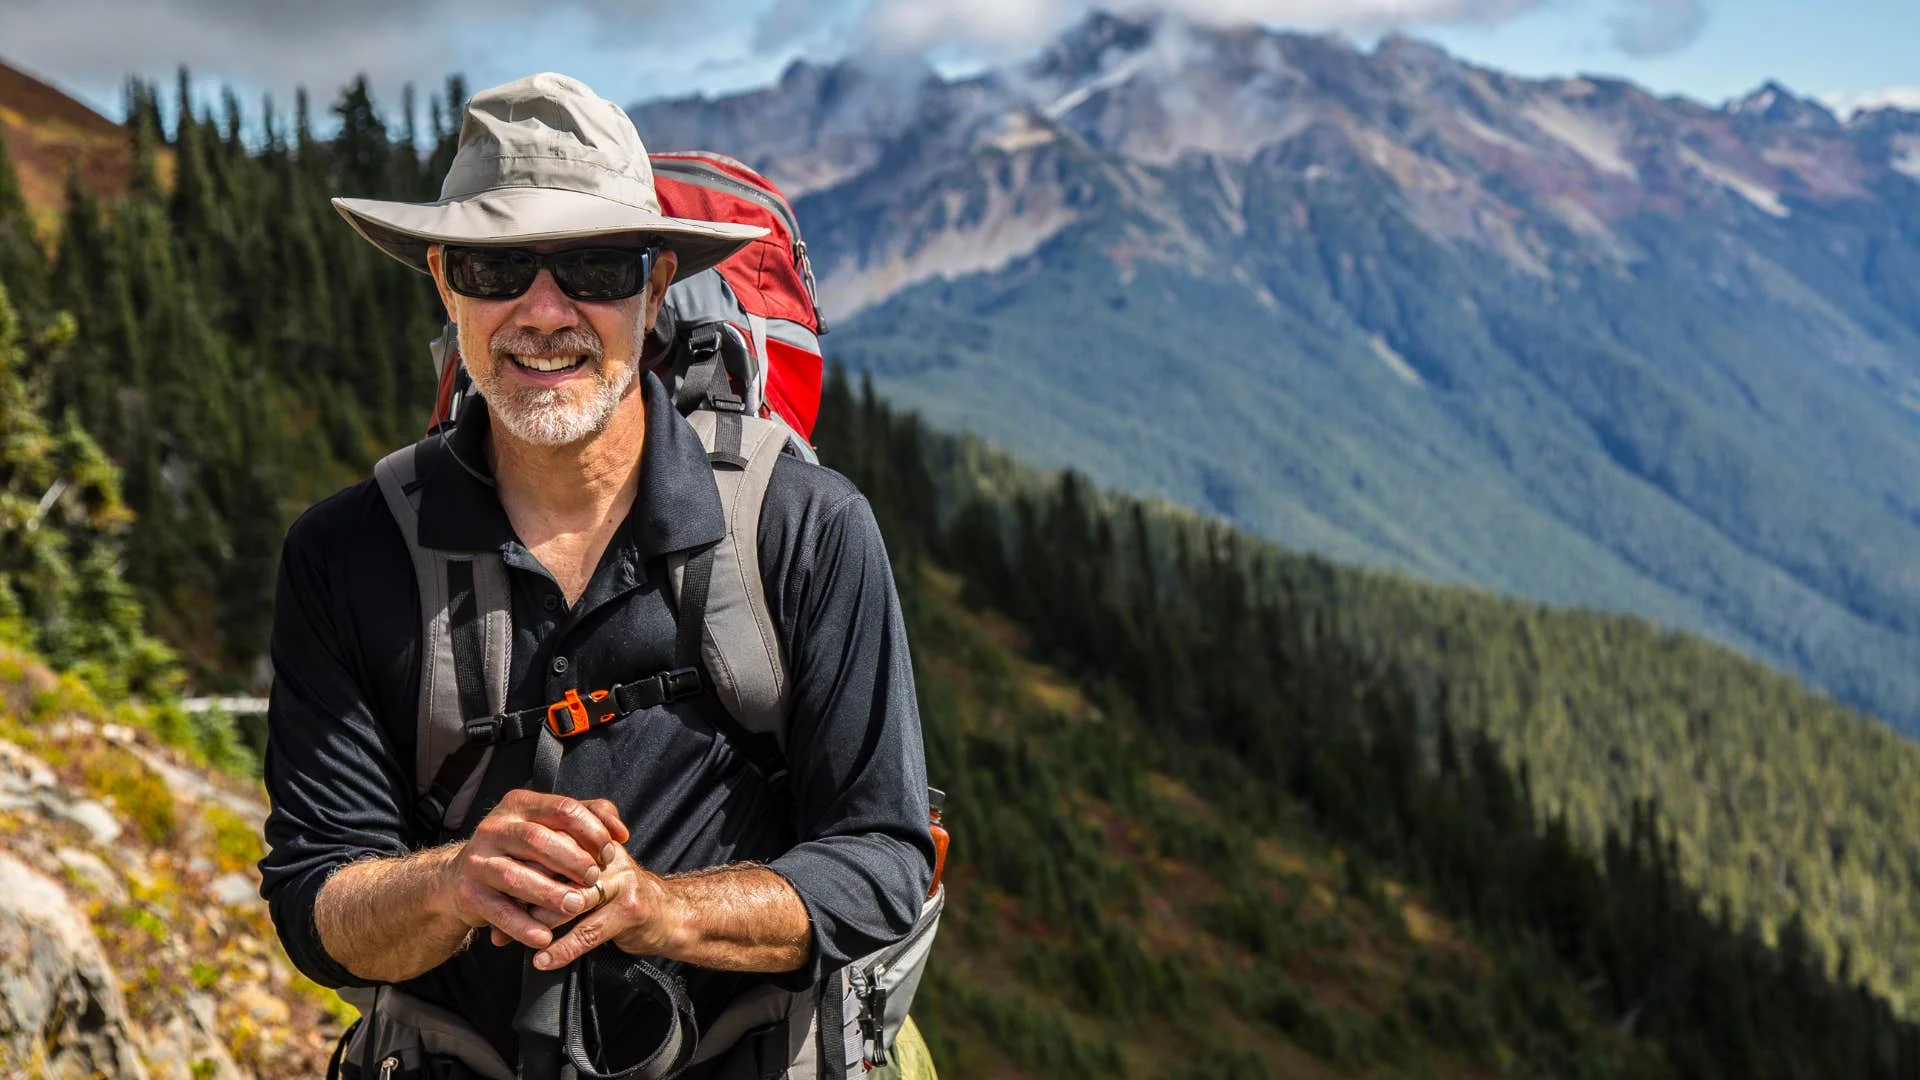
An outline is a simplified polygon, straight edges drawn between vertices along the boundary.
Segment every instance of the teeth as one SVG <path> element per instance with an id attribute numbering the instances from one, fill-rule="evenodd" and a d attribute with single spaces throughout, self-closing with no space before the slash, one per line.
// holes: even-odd
<path id="1" fill-rule="evenodd" d="M 512 358 L 521 366 L 540 372 L 558 372 L 574 367 L 583 361 L 584 357 L 578 355 L 545 357 L 529 356 L 515 354 Z"/>

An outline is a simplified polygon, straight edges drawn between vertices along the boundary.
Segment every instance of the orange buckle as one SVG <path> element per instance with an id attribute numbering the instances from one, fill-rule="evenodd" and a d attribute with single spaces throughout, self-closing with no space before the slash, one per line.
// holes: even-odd
<path id="1" fill-rule="evenodd" d="M 614 717 L 613 713 L 603 714 L 596 719 L 588 712 L 586 703 L 577 691 L 569 689 L 562 700 L 549 705 L 546 723 L 557 737 L 566 738 L 585 732 L 598 723 L 604 723 Z M 587 694 L 587 700 L 598 702 L 606 698 L 609 692 L 605 690 L 596 690 Z"/>

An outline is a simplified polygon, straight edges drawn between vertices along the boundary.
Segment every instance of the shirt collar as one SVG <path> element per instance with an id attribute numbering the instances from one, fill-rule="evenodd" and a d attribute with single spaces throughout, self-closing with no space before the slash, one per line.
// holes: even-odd
<path id="1" fill-rule="evenodd" d="M 724 512 L 705 449 L 698 435 L 674 407 L 670 396 L 656 375 L 650 371 L 641 375 L 646 428 L 637 498 L 612 542 L 640 561 L 713 543 L 725 536 Z M 422 487 L 419 535 L 422 546 L 444 550 L 475 551 L 502 550 L 518 541 L 499 499 L 485 450 L 491 422 L 484 400 L 476 396 L 465 405 L 455 426 L 426 442 L 418 472 Z"/>

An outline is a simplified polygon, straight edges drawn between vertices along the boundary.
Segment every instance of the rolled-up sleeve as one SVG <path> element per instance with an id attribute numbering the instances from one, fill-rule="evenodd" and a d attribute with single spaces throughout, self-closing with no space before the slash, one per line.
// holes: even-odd
<path id="1" fill-rule="evenodd" d="M 817 527 L 804 529 L 784 605 L 793 708 L 787 748 L 799 843 L 769 864 L 799 892 L 812 922 L 812 962 L 783 981 L 798 986 L 903 937 L 918 917 L 931 880 L 933 852 L 929 834 L 926 767 L 905 625 L 891 569 L 876 521 L 864 497 L 847 491 L 819 514 Z"/>
<path id="2" fill-rule="evenodd" d="M 322 947 L 314 921 L 315 901 L 328 876 L 347 863 L 369 857 L 402 855 L 408 850 L 407 801 L 411 786 L 364 690 L 365 676 L 353 659 L 358 637 L 343 623 L 341 602 L 320 541 L 304 518 L 291 529 L 282 552 L 271 643 L 274 678 L 270 699 L 264 777 L 272 805 L 264 831 L 268 850 L 260 865 L 263 891 L 282 944 L 298 969 L 325 986 L 369 985 L 336 962 Z"/>

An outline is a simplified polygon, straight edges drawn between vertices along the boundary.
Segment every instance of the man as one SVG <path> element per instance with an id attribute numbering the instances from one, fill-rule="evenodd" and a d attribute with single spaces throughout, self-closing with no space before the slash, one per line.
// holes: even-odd
<path id="1" fill-rule="evenodd" d="M 866 502 L 837 473 L 782 456 L 762 508 L 757 549 L 791 684 L 784 788 L 774 789 L 729 736 L 711 695 L 639 711 L 567 740 L 552 794 L 528 790 L 537 740 L 496 746 L 456 838 L 444 844 L 417 818 L 415 744 L 425 634 L 410 547 L 374 480 L 352 486 L 309 509 L 286 536 L 276 605 L 266 781 L 272 798 L 262 888 L 291 959 L 316 982 L 341 988 L 391 984 L 480 1031 L 504 1062 L 521 1053 L 513 1028 L 526 969 L 561 971 L 606 942 L 635 957 L 658 957 L 683 980 L 701 1030 L 743 991 L 769 980 L 794 991 L 908 932 L 932 876 L 923 753 L 902 621 L 881 539 Z M 481 400 L 416 454 L 419 547 L 499 554 L 512 596 L 506 710 L 528 709 L 672 667 L 677 611 L 667 560 L 719 541 L 725 526 L 706 451 L 641 353 L 670 282 L 723 260 L 761 230 L 661 216 L 643 144 L 623 111 L 569 78 L 543 74 L 474 95 L 439 202 L 422 205 L 336 199 L 343 216 L 370 242 L 433 277 Z"/>

